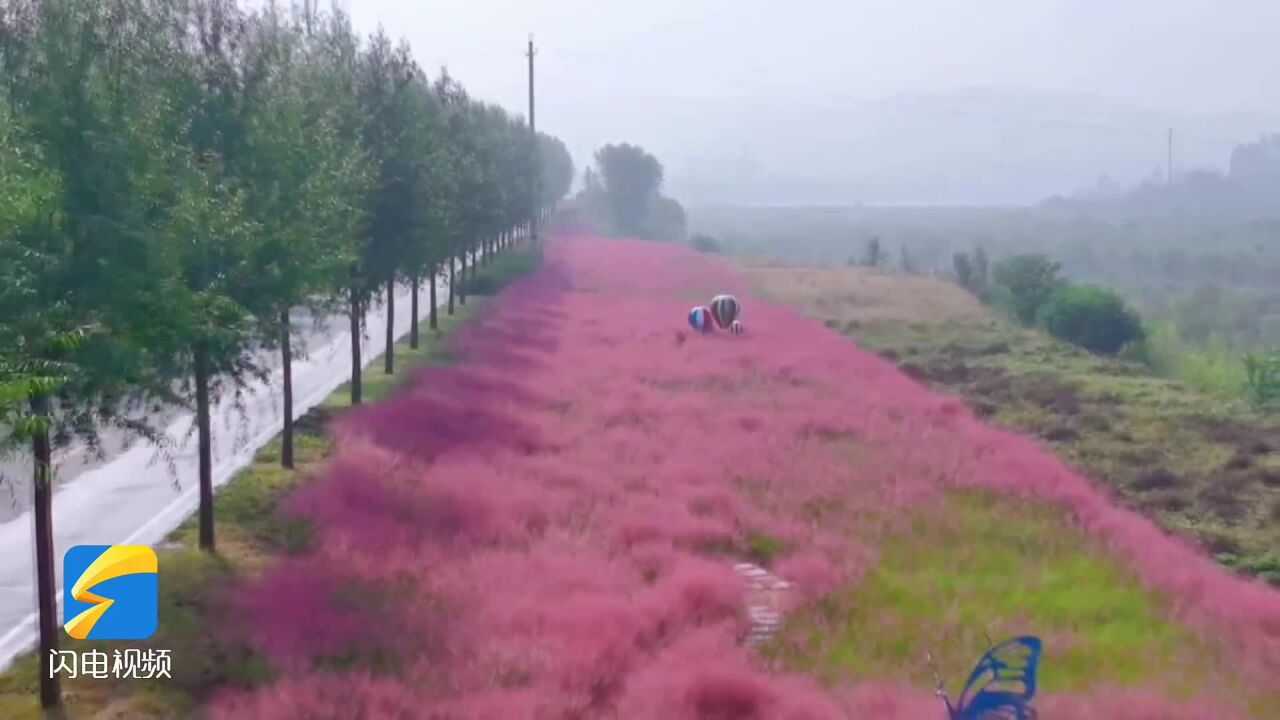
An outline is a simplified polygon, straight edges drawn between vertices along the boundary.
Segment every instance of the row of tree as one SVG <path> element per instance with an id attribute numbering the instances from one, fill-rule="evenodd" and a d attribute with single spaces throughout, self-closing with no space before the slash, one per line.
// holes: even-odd
<path id="1" fill-rule="evenodd" d="M 432 329 L 437 323 L 436 277 L 449 277 L 449 313 L 460 278 L 507 244 L 536 231 L 536 220 L 569 191 L 574 167 L 562 142 L 533 134 L 521 118 L 472 98 L 447 73 L 429 81 L 405 43 L 395 44 L 381 32 L 362 40 L 341 12 L 238 6 L 236 0 L 0 0 L 0 433 L 8 448 L 32 453 L 42 664 L 58 640 L 52 538 L 52 448 L 80 435 L 94 448 L 102 428 L 113 427 L 163 443 L 148 417 L 166 403 L 195 408 L 199 452 L 200 545 L 214 550 L 210 408 L 221 397 L 269 376 L 262 349 L 278 352 L 283 369 L 284 465 L 292 465 L 292 351 L 301 307 L 319 316 L 343 311 L 350 317 L 353 404 L 361 402 L 361 325 L 371 304 L 386 302 L 386 372 L 391 372 L 395 289 L 412 285 L 412 343 L 418 340 L 418 288 L 427 281 Z M 42 704 L 59 704 L 57 681 L 42 667 Z"/>

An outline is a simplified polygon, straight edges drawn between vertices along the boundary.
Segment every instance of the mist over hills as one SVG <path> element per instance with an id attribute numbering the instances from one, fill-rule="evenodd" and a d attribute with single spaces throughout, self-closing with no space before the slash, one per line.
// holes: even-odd
<path id="1" fill-rule="evenodd" d="M 1023 205 L 1104 185 L 1129 186 L 1166 173 L 1167 131 L 1174 127 L 1174 175 L 1198 169 L 1225 169 L 1233 147 L 1280 127 L 1280 114 L 1254 111 L 1208 114 L 1161 111 L 1107 98 L 1071 92 L 979 87 L 944 93 L 903 93 L 868 102 L 832 96 L 821 101 L 764 101 L 757 98 L 702 103 L 687 97 L 682 132 L 663 129 L 664 142 L 653 147 L 668 165 L 668 190 L 687 204 L 804 205 Z"/>

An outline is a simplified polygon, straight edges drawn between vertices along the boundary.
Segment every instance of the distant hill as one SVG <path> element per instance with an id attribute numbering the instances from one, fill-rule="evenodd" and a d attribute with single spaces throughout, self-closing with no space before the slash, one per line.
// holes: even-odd
<path id="1" fill-rule="evenodd" d="M 1066 92 L 996 88 L 976 88 L 948 93 L 908 93 L 865 102 L 833 97 L 820 103 L 749 99 L 728 103 L 697 105 L 682 115 L 698 119 L 674 133 L 682 139 L 660 150 L 669 162 L 669 184 L 672 194 L 689 203 L 792 204 L 1027 204 L 1097 186 L 1132 186 L 1149 177 L 1166 174 L 1167 128 L 1175 128 L 1175 174 L 1197 169 L 1226 169 L 1233 147 L 1280 126 L 1280 117 L 1253 113 L 1208 115 L 1162 112 L 1114 100 Z"/>

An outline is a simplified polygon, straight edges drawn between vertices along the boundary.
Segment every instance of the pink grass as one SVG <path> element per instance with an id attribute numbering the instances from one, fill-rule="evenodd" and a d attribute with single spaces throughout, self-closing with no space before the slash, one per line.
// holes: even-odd
<path id="1" fill-rule="evenodd" d="M 950 486 L 985 486 L 1059 503 L 1087 531 L 1105 539 L 1145 583 L 1168 595 L 1183 619 L 1226 640 L 1244 670 L 1262 674 L 1280 671 L 1280 593 L 1223 572 L 1210 561 L 1123 508 L 1029 440 L 982 425 L 960 402 L 929 392 L 869 353 L 792 311 L 745 295 L 742 280 L 715 260 L 671 245 L 565 237 L 549 245 L 544 268 L 512 287 L 455 341 L 463 363 L 422 372 L 396 398 L 347 413 L 333 430 L 340 447 L 324 474 L 292 497 L 287 509 L 316 523 L 316 545 L 309 556 L 281 563 L 239 594 L 251 638 L 290 675 L 264 690 L 225 693 L 209 707 L 214 718 L 759 718 L 778 719 L 938 717 L 935 700 L 922 690 L 878 685 L 821 688 L 811 679 L 768 669 L 741 641 L 747 632 L 741 583 L 730 570 L 748 530 L 784 538 L 792 549 L 774 567 L 795 586 L 797 603 L 856 580 L 875 560 L 875 548 L 853 544 L 839 525 L 805 518 L 807 502 L 873 509 L 888 517 Z M 1194 706 L 1134 690 L 1045 698 L 1043 717 L 1114 717 L 1120 707 L 1137 709 L 1123 717 L 1196 718 Z M 688 306 L 721 290 L 739 293 L 749 334 L 694 336 L 682 326 Z M 341 651 L 392 653 L 398 670 L 387 677 L 307 669 Z"/>

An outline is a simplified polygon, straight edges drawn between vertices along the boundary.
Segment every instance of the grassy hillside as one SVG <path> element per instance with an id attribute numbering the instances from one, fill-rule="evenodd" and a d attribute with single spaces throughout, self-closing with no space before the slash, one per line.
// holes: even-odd
<path id="1" fill-rule="evenodd" d="M 877 563 L 856 585 L 837 591 L 796 613 L 767 652 L 784 666 L 815 674 L 831 685 L 860 680 L 929 686 L 932 678 L 921 648 L 929 648 L 952 694 L 989 635 L 999 638 L 1033 629 L 1052 646 L 1041 675 L 1044 717 L 1169 716 L 1170 708 L 1144 694 L 1106 696 L 1099 688 L 1144 688 L 1187 703 L 1178 717 L 1211 717 L 1228 711 L 1194 704 L 1207 687 L 1234 698 L 1245 717 L 1270 718 L 1280 697 L 1232 671 L 1231 651 L 1177 619 L 1169 598 L 1142 585 L 1108 547 L 1044 504 L 986 491 L 952 491 L 900 518 L 864 513 L 848 519 L 854 541 L 880 545 Z M 1039 333 L 1005 323 L 958 286 L 932 279 L 856 268 L 815 268 L 755 263 L 743 267 L 759 294 L 795 307 L 886 358 L 922 382 L 962 397 L 986 420 L 1035 437 L 1114 491 L 1118 499 L 1199 543 L 1233 568 L 1280 584 L 1280 426 L 1243 408 L 1149 375 L 1141 365 L 1096 357 Z M 930 710 L 923 702 L 918 710 L 894 706 L 904 716 Z"/>
<path id="2" fill-rule="evenodd" d="M 1261 416 L 1242 404 L 1229 402 L 1149 374 L 1142 366 L 1122 360 L 1097 357 L 1035 331 L 1019 328 L 994 316 L 958 287 L 935 280 L 852 268 L 808 269 L 755 265 L 746 270 L 764 294 L 796 306 L 894 362 L 916 379 L 966 398 L 980 415 L 1011 429 L 1035 435 L 1062 456 L 1115 491 L 1123 502 L 1142 510 L 1166 528 L 1192 538 L 1233 569 L 1280 584 L 1280 420 Z"/>

